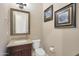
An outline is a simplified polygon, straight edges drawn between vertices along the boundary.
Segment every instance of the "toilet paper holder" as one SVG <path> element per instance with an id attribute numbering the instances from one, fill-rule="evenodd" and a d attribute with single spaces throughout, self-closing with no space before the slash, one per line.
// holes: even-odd
<path id="1" fill-rule="evenodd" d="M 49 49 L 50 52 L 55 52 L 55 47 L 54 46 L 50 46 Z"/>

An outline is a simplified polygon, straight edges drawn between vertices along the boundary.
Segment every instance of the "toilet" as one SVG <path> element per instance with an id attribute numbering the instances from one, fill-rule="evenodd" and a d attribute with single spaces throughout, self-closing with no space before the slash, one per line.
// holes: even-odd
<path id="1" fill-rule="evenodd" d="M 33 40 L 33 44 L 34 54 L 36 56 L 46 56 L 46 54 L 43 48 L 40 47 L 40 39 L 36 39 L 38 40 Z"/>

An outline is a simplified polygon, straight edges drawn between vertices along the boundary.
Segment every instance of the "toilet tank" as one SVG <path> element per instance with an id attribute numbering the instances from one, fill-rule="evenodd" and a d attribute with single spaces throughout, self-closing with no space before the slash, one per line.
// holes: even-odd
<path id="1" fill-rule="evenodd" d="M 40 39 L 35 39 L 37 40 L 32 40 L 33 42 L 33 48 L 36 49 L 40 47 Z"/>

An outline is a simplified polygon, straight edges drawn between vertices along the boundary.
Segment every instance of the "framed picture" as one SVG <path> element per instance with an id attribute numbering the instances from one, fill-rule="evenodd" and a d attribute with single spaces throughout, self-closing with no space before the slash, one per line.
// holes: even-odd
<path id="1" fill-rule="evenodd" d="M 60 28 L 71 27 L 73 27 L 71 28 L 76 27 L 76 4 L 74 3 L 72 3 L 56 11 L 55 12 L 55 22 L 54 22 L 55 24 L 55 28 Z"/>
<path id="2" fill-rule="evenodd" d="M 44 12 L 44 22 L 45 22 L 49 21 L 53 19 L 53 5 L 49 6 Z"/>

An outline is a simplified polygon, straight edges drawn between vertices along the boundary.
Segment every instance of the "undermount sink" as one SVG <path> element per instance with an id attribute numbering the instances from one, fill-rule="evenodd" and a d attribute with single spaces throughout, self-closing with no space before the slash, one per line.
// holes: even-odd
<path id="1" fill-rule="evenodd" d="M 27 40 L 17 40 L 12 43 L 18 44 L 25 43 L 26 43 L 29 41 Z"/>

